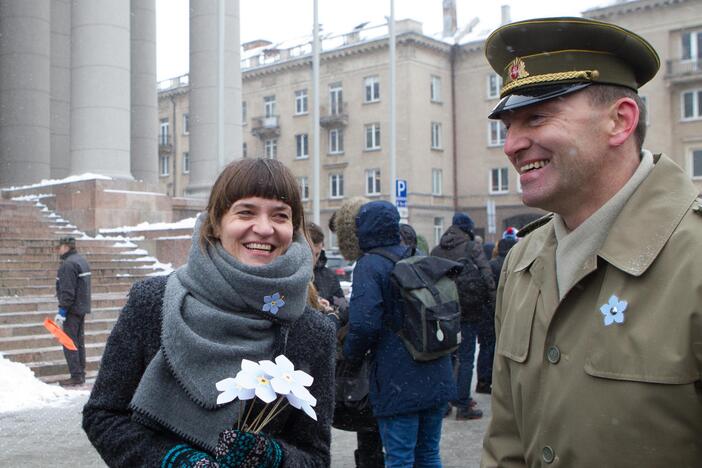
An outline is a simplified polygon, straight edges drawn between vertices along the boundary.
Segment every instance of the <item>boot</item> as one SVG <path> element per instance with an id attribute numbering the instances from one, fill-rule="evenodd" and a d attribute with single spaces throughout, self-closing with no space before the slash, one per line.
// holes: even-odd
<path id="1" fill-rule="evenodd" d="M 80 377 L 73 377 L 73 376 L 68 379 L 62 380 L 58 382 L 60 386 L 64 387 L 68 387 L 81 385 L 85 383 L 85 379 Z"/>
<path id="2" fill-rule="evenodd" d="M 468 420 L 479 419 L 483 417 L 483 412 L 475 407 L 469 407 L 467 408 L 458 408 L 456 415 L 456 420 Z"/>
<path id="3" fill-rule="evenodd" d="M 476 386 L 476 393 L 489 394 L 491 394 L 491 385 L 489 382 L 483 381 L 479 381 Z"/>

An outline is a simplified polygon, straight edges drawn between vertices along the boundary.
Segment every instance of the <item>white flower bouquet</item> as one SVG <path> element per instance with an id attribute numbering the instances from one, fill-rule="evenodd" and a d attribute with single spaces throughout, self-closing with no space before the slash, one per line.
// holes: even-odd
<path id="1" fill-rule="evenodd" d="M 216 400 L 219 405 L 226 404 L 238 399 L 241 405 L 237 422 L 237 429 L 247 432 L 258 433 L 289 404 L 295 408 L 300 409 L 316 421 L 317 417 L 313 408 L 316 404 L 316 399 L 307 388 L 313 383 L 313 377 L 301 370 L 295 370 L 293 363 L 285 355 L 280 355 L 275 358 L 275 362 L 268 360 L 262 360 L 257 363 L 246 359 L 242 360 L 241 369 L 235 378 L 226 378 L 217 382 L 216 387 L 221 393 Z M 265 403 L 264 408 L 255 416 L 251 415 L 256 397 Z M 247 410 L 245 402 L 249 402 Z"/>

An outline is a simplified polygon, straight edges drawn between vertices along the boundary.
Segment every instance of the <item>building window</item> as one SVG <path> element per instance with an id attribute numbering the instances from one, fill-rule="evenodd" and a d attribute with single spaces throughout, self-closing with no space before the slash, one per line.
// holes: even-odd
<path id="1" fill-rule="evenodd" d="M 437 196 L 441 196 L 443 193 L 442 169 L 432 169 L 432 195 Z"/>
<path id="2" fill-rule="evenodd" d="M 379 195 L 381 192 L 381 175 L 379 169 L 371 169 L 365 171 L 366 177 L 366 195 Z"/>
<path id="3" fill-rule="evenodd" d="M 304 90 L 299 90 L 295 92 L 295 115 L 308 114 L 308 100 L 307 89 L 302 89 Z"/>
<path id="4" fill-rule="evenodd" d="M 336 115 L 343 113 L 343 92 L 342 88 L 341 83 L 335 83 L 330 85 L 329 90 L 330 96 L 330 115 Z"/>
<path id="5" fill-rule="evenodd" d="M 439 245 L 441 237 L 444 231 L 444 221 L 442 217 L 435 217 L 433 225 L 434 237 L 434 245 Z"/>
<path id="6" fill-rule="evenodd" d="M 267 139 L 264 143 L 264 147 L 265 157 L 269 159 L 277 159 L 277 139 L 273 138 L 274 139 Z"/>
<path id="7" fill-rule="evenodd" d="M 243 158 L 247 158 L 247 144 L 248 143 L 244 142 L 242 144 L 242 156 Z"/>
<path id="8" fill-rule="evenodd" d="M 372 76 L 364 78 L 364 87 L 365 91 L 364 98 L 364 102 L 368 103 L 372 102 L 376 102 L 380 100 L 380 91 L 379 76 Z"/>
<path id="9" fill-rule="evenodd" d="M 299 187 L 302 201 L 305 201 L 309 199 L 309 186 L 308 177 L 299 177 L 298 180 Z"/>
<path id="10" fill-rule="evenodd" d="M 166 119 L 161 119 L 160 122 L 159 145 L 169 145 L 169 121 L 166 117 Z"/>
<path id="11" fill-rule="evenodd" d="M 188 135 L 189 133 L 189 115 L 188 113 L 184 113 L 182 117 L 183 117 L 183 133 L 184 135 Z"/>
<path id="12" fill-rule="evenodd" d="M 159 158 L 159 162 L 160 176 L 164 177 L 169 175 L 170 158 L 169 155 L 160 155 Z"/>
<path id="13" fill-rule="evenodd" d="M 442 147 L 441 139 L 442 127 L 441 123 L 437 122 L 431 122 L 431 149 L 441 149 Z"/>
<path id="14" fill-rule="evenodd" d="M 689 120 L 702 118 L 702 90 L 690 90 L 682 93 L 682 120 Z"/>
<path id="15" fill-rule="evenodd" d="M 344 152 L 343 129 L 339 128 L 329 129 L 329 154 L 339 154 Z"/>
<path id="16" fill-rule="evenodd" d="M 336 234 L 330 230 L 329 229 L 326 237 L 327 241 L 326 245 L 330 251 L 338 248 L 338 240 Z"/>
<path id="17" fill-rule="evenodd" d="M 182 173 L 185 174 L 189 174 L 190 170 L 190 163 L 189 152 L 183 152 L 182 155 Z"/>
<path id="18" fill-rule="evenodd" d="M 365 150 L 376 150 L 380 149 L 380 123 L 373 123 L 365 126 Z"/>
<path id="19" fill-rule="evenodd" d="M 692 151 L 691 156 L 691 169 L 692 177 L 697 179 L 702 177 L 702 149 L 697 149 Z"/>
<path id="20" fill-rule="evenodd" d="M 275 117 L 276 113 L 276 99 L 274 94 L 270 96 L 264 96 L 264 114 L 265 118 Z"/>
<path id="21" fill-rule="evenodd" d="M 497 146 L 501 146 L 505 143 L 506 135 L 507 131 L 505 125 L 500 121 L 495 120 L 491 120 L 488 124 L 488 146 L 493 147 Z"/>
<path id="22" fill-rule="evenodd" d="M 696 61 L 702 59 L 702 31 L 690 31 L 686 32 L 683 32 L 681 36 L 682 42 L 682 60 Z"/>
<path id="23" fill-rule="evenodd" d="M 441 102 L 441 78 L 437 76 L 431 75 L 430 92 L 430 98 L 432 102 Z"/>
<path id="24" fill-rule="evenodd" d="M 309 155 L 308 134 L 299 134 L 295 135 L 296 143 L 296 158 L 300 159 L 307 158 Z"/>
<path id="25" fill-rule="evenodd" d="M 247 103 L 246 101 L 242 101 L 242 105 L 241 110 L 242 125 L 247 125 Z"/>
<path id="26" fill-rule="evenodd" d="M 502 78 L 498 75 L 494 73 L 488 75 L 487 82 L 487 99 L 494 99 L 499 98 L 500 94 L 500 90 L 502 86 Z"/>
<path id="27" fill-rule="evenodd" d="M 330 198 L 342 198 L 344 195 L 344 191 L 343 174 L 338 173 L 336 174 L 330 174 Z"/>
<path id="28" fill-rule="evenodd" d="M 499 168 L 491 169 L 490 176 L 490 194 L 497 194 L 508 193 L 509 188 L 508 181 L 508 167 Z"/>

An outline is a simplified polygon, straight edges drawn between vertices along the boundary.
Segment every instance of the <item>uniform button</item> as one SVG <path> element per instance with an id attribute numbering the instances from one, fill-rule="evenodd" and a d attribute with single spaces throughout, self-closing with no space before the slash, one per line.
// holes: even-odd
<path id="1" fill-rule="evenodd" d="M 552 364 L 556 364 L 559 362 L 561 355 L 559 348 L 556 346 L 550 346 L 547 351 L 547 357 L 548 361 Z"/>
<path id="2" fill-rule="evenodd" d="M 555 457 L 555 454 L 553 450 L 550 446 L 544 446 L 542 450 L 542 458 L 545 463 L 549 464 L 553 462 Z"/>

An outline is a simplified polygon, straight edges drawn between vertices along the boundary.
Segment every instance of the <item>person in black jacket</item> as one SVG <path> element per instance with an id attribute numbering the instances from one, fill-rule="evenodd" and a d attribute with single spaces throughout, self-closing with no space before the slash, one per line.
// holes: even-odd
<path id="1" fill-rule="evenodd" d="M 456 375 L 457 398 L 452 404 L 457 408 L 456 420 L 478 419 L 482 417 L 482 411 L 478 409 L 470 395 L 478 326 L 488 310 L 488 305 L 494 296 L 495 286 L 493 275 L 481 244 L 475 241 L 475 236 L 473 232 L 474 224 L 471 218 L 463 213 L 455 213 L 452 224 L 442 236 L 439 244 L 431 251 L 431 255 L 438 256 L 466 264 L 457 282 L 462 319 L 461 328 L 461 342 L 457 353 L 458 367 Z M 480 274 L 471 274 L 477 266 Z"/>
<path id="2" fill-rule="evenodd" d="M 63 328 L 64 332 L 71 338 L 76 346 L 77 350 L 73 352 L 64 346 L 63 350 L 70 374 L 70 378 L 58 382 L 62 386 L 74 386 L 83 384 L 85 380 L 85 372 L 86 360 L 84 338 L 84 329 L 85 317 L 91 310 L 91 275 L 90 266 L 85 257 L 79 254 L 76 249 L 76 240 L 72 237 L 64 237 L 59 240 L 58 251 L 61 260 L 56 279 L 56 295 L 58 299 L 58 311 L 53 321 Z"/>
<path id="3" fill-rule="evenodd" d="M 325 301 L 324 305 L 328 307 L 333 305 L 344 299 L 344 294 L 338 278 L 331 269 L 326 267 L 327 260 L 324 249 L 324 234 L 319 226 L 313 223 L 308 223 L 307 230 L 311 243 L 314 267 L 314 285 L 317 290 L 318 296 Z"/>
<path id="4" fill-rule="evenodd" d="M 153 466 L 187 468 L 218 467 L 321 468 L 330 466 L 331 421 L 333 412 L 335 330 L 329 320 L 308 305 L 308 287 L 312 278 L 312 252 L 305 235 L 304 213 L 297 182 L 290 170 L 277 160 L 243 158 L 226 166 L 213 185 L 206 211 L 198 216 L 187 263 L 167 277 L 155 277 L 135 284 L 107 342 L 97 380 L 83 412 L 83 429 L 105 462 L 112 467 Z M 251 401 L 222 400 L 218 383 L 245 370 L 259 388 L 274 388 L 272 376 L 251 372 L 256 362 L 277 360 L 282 353 L 295 367 L 313 377 L 309 390 L 316 400 L 290 399 L 261 432 L 242 426 L 260 413 L 264 405 L 261 394 Z M 284 380 L 300 378 L 286 371 Z"/>

